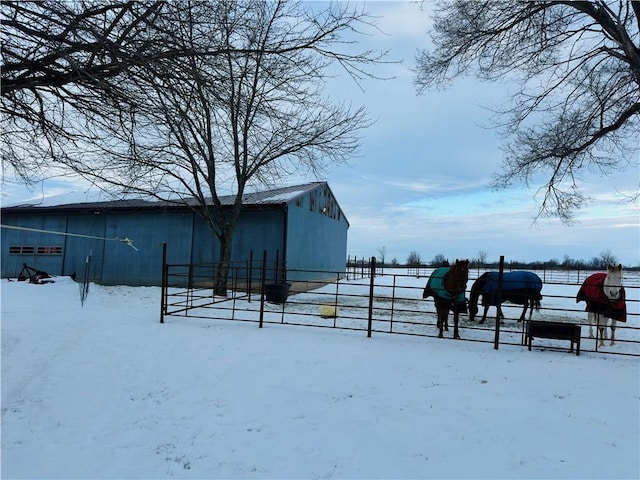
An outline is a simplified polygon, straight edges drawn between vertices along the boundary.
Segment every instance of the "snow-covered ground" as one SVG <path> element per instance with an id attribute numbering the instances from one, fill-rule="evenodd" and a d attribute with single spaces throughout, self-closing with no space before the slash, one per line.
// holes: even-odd
<path id="1" fill-rule="evenodd" d="M 269 324 L 260 330 L 255 323 L 173 318 L 160 325 L 160 288 L 92 286 L 82 307 L 77 284 L 66 278 L 44 286 L 2 280 L 2 478 L 608 478 L 640 478 L 640 357 L 586 353 L 577 356 L 558 351 L 503 345 L 498 351 L 483 343 L 410 336 L 375 334 L 370 339 L 360 331 L 331 330 Z"/>

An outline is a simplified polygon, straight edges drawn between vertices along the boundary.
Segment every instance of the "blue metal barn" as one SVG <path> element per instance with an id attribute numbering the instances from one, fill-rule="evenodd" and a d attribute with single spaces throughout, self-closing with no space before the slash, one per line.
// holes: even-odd
<path id="1" fill-rule="evenodd" d="M 17 277 L 24 264 L 54 275 L 82 275 L 87 256 L 91 256 L 89 279 L 106 285 L 160 285 L 162 273 L 162 244 L 167 243 L 167 264 L 191 264 L 214 263 L 218 261 L 218 242 L 201 217 L 188 206 L 146 200 L 120 200 L 104 202 L 67 204 L 52 206 L 23 205 L 2 208 L 1 271 L 2 278 Z M 252 253 L 254 260 L 260 261 L 265 250 L 269 260 L 286 266 L 289 280 L 324 280 L 330 278 L 325 272 L 344 272 L 346 268 L 347 233 L 349 224 L 326 181 L 246 194 L 232 245 L 232 262 L 246 262 Z M 231 205 L 235 197 L 222 197 L 223 204 Z M 135 249 L 121 239 L 130 239 Z"/>

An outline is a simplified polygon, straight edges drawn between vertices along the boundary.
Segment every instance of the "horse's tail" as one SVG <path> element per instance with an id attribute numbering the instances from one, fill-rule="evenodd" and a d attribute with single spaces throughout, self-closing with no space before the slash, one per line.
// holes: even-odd
<path id="1" fill-rule="evenodd" d="M 540 311 L 541 307 L 541 301 L 538 299 L 537 298 L 534 302 L 534 307 L 536 311 Z"/>
<path id="2" fill-rule="evenodd" d="M 580 288 L 576 296 L 576 303 L 583 301 L 588 303 L 588 299 L 584 283 Z"/>
<path id="3" fill-rule="evenodd" d="M 425 299 L 429 297 L 429 296 L 433 296 L 435 300 L 436 297 L 435 292 L 428 284 L 426 285 L 423 291 L 422 298 Z"/>

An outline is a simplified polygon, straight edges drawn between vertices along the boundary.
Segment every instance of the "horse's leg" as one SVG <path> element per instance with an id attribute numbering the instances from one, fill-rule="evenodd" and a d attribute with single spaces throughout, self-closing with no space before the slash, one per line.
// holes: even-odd
<path id="1" fill-rule="evenodd" d="M 439 332 L 438 335 L 439 338 L 443 338 L 443 332 L 442 311 L 442 307 L 436 307 L 437 319 L 437 327 Z"/>
<path id="2" fill-rule="evenodd" d="M 605 342 L 604 342 L 607 338 L 607 331 L 606 333 L 607 322 L 606 318 L 599 314 L 595 314 L 596 318 L 596 328 L 598 328 L 600 337 L 599 346 L 605 346 Z M 600 322 L 604 321 L 604 323 Z"/>
<path id="3" fill-rule="evenodd" d="M 589 330 L 589 338 L 594 338 L 593 329 L 594 319 L 595 313 L 591 312 L 588 312 L 587 318 L 588 316 Z"/>
<path id="4" fill-rule="evenodd" d="M 448 320 L 449 310 L 449 306 L 447 306 L 445 310 L 444 308 L 444 315 L 443 313 L 444 319 L 443 317 L 444 330 L 448 332 L 449 331 L 448 326 Z"/>
<path id="5" fill-rule="evenodd" d="M 484 308 L 483 315 L 481 320 L 479 323 L 479 324 L 483 324 L 485 322 L 487 315 L 489 307 L 487 304 Z"/>
<path id="6" fill-rule="evenodd" d="M 457 304 L 455 304 L 454 309 L 453 315 L 454 317 L 454 334 L 453 338 L 456 339 L 460 339 L 459 330 L 459 309 Z"/>
<path id="7" fill-rule="evenodd" d="M 610 344 L 612 347 L 615 343 L 615 334 L 616 322 L 618 322 L 614 319 L 611 319 L 611 339 Z"/>
<path id="8" fill-rule="evenodd" d="M 529 306 L 529 300 L 527 299 L 525 299 L 523 307 L 523 310 L 520 317 L 518 321 L 523 321 L 525 317 L 527 309 Z M 531 304 L 531 309 L 533 309 L 533 304 Z"/>

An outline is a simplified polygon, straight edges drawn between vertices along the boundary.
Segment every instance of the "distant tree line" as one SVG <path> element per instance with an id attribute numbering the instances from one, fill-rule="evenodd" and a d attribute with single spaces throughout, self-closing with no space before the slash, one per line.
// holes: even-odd
<path id="1" fill-rule="evenodd" d="M 595 270 L 606 269 L 608 265 L 620 263 L 615 255 L 608 249 L 593 257 L 589 260 L 575 259 L 565 254 L 562 260 L 554 259 L 543 261 L 533 261 L 529 262 L 508 260 L 507 263 L 510 269 L 529 269 L 533 270 L 554 269 L 579 270 Z M 420 253 L 414 250 L 409 253 L 404 263 L 400 263 L 396 257 L 387 262 L 386 253 L 386 247 L 380 247 L 378 251 L 377 264 L 382 267 L 435 267 L 448 266 L 456 259 L 450 260 L 442 253 L 438 253 L 429 261 L 424 261 Z M 488 261 L 488 253 L 480 250 L 475 258 L 470 258 L 471 265 L 475 268 L 499 268 L 499 261 Z M 624 265 L 625 270 L 640 270 L 640 265 Z"/>

